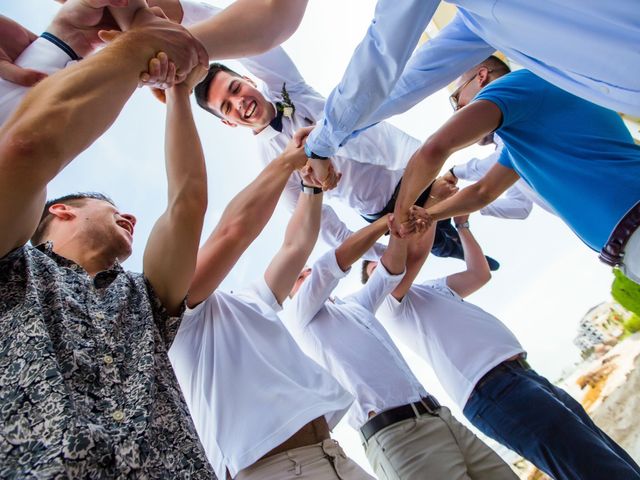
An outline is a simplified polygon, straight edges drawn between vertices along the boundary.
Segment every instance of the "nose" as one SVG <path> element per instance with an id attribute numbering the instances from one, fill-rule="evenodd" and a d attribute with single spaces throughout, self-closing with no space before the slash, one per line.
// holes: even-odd
<path id="1" fill-rule="evenodd" d="M 131 214 L 125 213 L 126 214 L 121 214 L 122 217 L 128 221 L 135 227 L 137 220 L 135 216 Z"/>

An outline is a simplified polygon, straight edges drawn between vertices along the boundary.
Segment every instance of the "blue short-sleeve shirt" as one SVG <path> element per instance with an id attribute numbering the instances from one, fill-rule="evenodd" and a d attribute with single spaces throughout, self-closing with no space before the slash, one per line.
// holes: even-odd
<path id="1" fill-rule="evenodd" d="M 589 247 L 599 251 L 606 243 L 613 229 L 628 210 L 640 200 L 640 147 L 634 144 L 632 137 L 618 114 L 563 91 L 526 70 L 520 70 L 504 76 L 485 87 L 474 99 L 491 101 L 499 107 L 503 116 L 502 123 L 496 131 L 506 145 L 498 163 L 514 170 L 553 207 L 556 212 Z"/>

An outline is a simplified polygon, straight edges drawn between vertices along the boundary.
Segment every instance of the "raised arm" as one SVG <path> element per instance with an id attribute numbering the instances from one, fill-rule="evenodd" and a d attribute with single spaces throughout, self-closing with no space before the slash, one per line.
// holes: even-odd
<path id="1" fill-rule="evenodd" d="M 32 89 L 0 130 L 0 203 L 3 207 L 0 218 L 0 257 L 25 243 L 33 233 L 40 218 L 46 195 L 45 186 L 74 158 L 93 143 L 115 120 L 124 104 L 135 89 L 141 72 L 147 69 L 149 60 L 169 42 L 178 43 L 184 39 L 181 27 L 159 29 L 154 16 L 142 10 L 136 18 L 136 28 L 116 39 L 111 45 L 80 63 L 47 78 Z"/>
<path id="2" fill-rule="evenodd" d="M 479 289 L 491 279 L 491 273 L 483 251 L 468 227 L 468 215 L 454 217 L 454 222 L 458 231 L 462 244 L 464 252 L 464 257 L 467 268 L 465 271 L 448 276 L 446 280 L 447 286 L 463 298 L 471 294 Z"/>
<path id="3" fill-rule="evenodd" d="M 423 190 L 434 180 L 448 157 L 453 153 L 476 142 L 499 126 L 502 116 L 500 109 L 492 102 L 481 100 L 472 103 L 457 112 L 417 150 L 410 160 L 404 175 L 395 208 L 395 226 L 400 225 L 408 219 L 410 208 Z M 395 234 L 400 231 L 394 227 Z"/>
<path id="4" fill-rule="evenodd" d="M 195 25 L 190 29 L 194 36 L 203 44 L 207 51 L 210 59 L 235 58 L 251 56 L 265 52 L 279 45 L 287 39 L 294 33 L 301 21 L 307 5 L 307 0 L 237 0 L 215 17 L 203 21 Z"/>
<path id="5" fill-rule="evenodd" d="M 271 216 L 288 179 L 294 170 L 303 167 L 306 161 L 303 150 L 290 143 L 283 153 L 263 170 L 256 179 L 237 195 L 227 206 L 217 226 L 199 251 L 195 275 L 189 293 L 188 306 L 195 306 L 212 294 L 233 267 L 243 253 L 261 232 Z"/>
<path id="6" fill-rule="evenodd" d="M 319 231 L 323 192 L 316 194 L 312 192 L 300 193 L 295 210 L 287 226 L 284 241 L 280 249 L 271 262 L 265 272 L 265 280 L 280 305 L 282 304 L 291 291 L 294 284 L 313 249 L 316 243 Z"/>
<path id="7" fill-rule="evenodd" d="M 349 237 L 354 233 L 347 226 L 337 215 L 333 209 L 325 203 L 322 208 L 321 225 L 320 233 L 322 240 L 334 249 L 341 245 Z M 377 261 L 383 254 L 387 246 L 376 241 L 373 246 L 362 255 L 362 259 Z"/>
<path id="8" fill-rule="evenodd" d="M 491 203 L 516 182 L 520 177 L 514 170 L 497 163 L 484 177 L 474 184 L 461 190 L 456 194 L 449 198 L 427 209 L 426 213 L 430 215 L 433 220 L 437 220 L 471 213 Z"/>
<path id="9" fill-rule="evenodd" d="M 194 272 L 204 216 L 207 206 L 207 179 L 204 155 L 192 114 L 189 95 L 191 88 L 201 80 L 206 73 L 206 68 L 200 67 L 192 72 L 188 79 L 167 91 L 167 112 L 165 142 L 166 167 L 168 184 L 168 201 L 166 210 L 154 225 L 148 240 L 143 259 L 143 268 L 145 276 L 149 281 L 165 307 L 171 313 L 178 312 L 190 286 Z"/>
<path id="10" fill-rule="evenodd" d="M 364 253 L 371 248 L 374 244 L 388 229 L 387 221 L 389 221 L 386 215 L 375 222 L 361 229 L 350 236 L 335 250 L 335 254 L 338 265 L 342 271 L 347 271 L 357 260 L 361 258 Z"/>
<path id="11" fill-rule="evenodd" d="M 349 299 L 359 304 L 369 311 L 373 313 L 378 309 L 384 298 L 396 288 L 405 272 L 408 240 L 399 238 L 392 236 L 389 241 L 389 245 L 380 260 L 380 264 L 365 286 L 350 296 Z"/>

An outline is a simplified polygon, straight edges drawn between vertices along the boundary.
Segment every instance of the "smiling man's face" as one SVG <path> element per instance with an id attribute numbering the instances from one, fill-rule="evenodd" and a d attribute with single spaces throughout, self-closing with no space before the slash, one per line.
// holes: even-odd
<path id="1" fill-rule="evenodd" d="M 267 101 L 251 79 L 237 76 L 225 71 L 219 71 L 212 80 L 207 96 L 208 107 L 217 112 L 225 124 L 232 126 L 245 126 L 257 130 L 264 128 L 275 116 L 275 110 L 272 104 Z"/>

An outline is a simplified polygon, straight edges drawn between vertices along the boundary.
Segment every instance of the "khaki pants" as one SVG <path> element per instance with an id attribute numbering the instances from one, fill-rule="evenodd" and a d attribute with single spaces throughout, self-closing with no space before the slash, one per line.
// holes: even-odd
<path id="1" fill-rule="evenodd" d="M 304 447 L 292 449 L 282 453 L 265 458 L 238 473 L 235 480 L 337 480 L 375 480 L 345 455 L 342 449 L 335 440 L 327 439 L 320 443 Z"/>
<path id="2" fill-rule="evenodd" d="M 514 480 L 518 478 L 508 465 L 492 450 L 452 416 L 448 408 L 442 406 L 437 415 L 426 414 L 397 423 L 381 430 L 363 444 L 367 457 L 379 480 Z"/>

